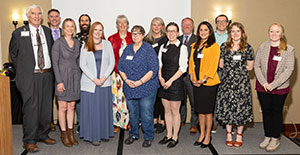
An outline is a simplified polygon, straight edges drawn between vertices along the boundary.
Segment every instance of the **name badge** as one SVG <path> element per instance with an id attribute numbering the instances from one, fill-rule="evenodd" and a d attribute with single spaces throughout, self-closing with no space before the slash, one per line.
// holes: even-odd
<path id="1" fill-rule="evenodd" d="M 132 60 L 133 58 L 133 56 L 128 56 L 127 55 L 126 60 Z"/>
<path id="2" fill-rule="evenodd" d="M 29 31 L 21 31 L 21 37 L 28 37 L 29 35 Z"/>
<path id="3" fill-rule="evenodd" d="M 163 53 L 166 53 L 168 49 L 164 48 L 162 50 Z"/>
<path id="4" fill-rule="evenodd" d="M 241 55 L 234 55 L 233 58 L 233 60 L 241 60 Z"/>
<path id="5" fill-rule="evenodd" d="M 156 43 L 152 45 L 152 48 L 154 48 L 158 46 L 158 43 Z"/>
<path id="6" fill-rule="evenodd" d="M 278 56 L 275 55 L 273 58 L 274 61 L 281 61 L 282 57 Z"/>
<path id="7" fill-rule="evenodd" d="M 204 57 L 204 54 L 202 54 L 198 53 L 197 58 L 198 58 L 200 59 Z"/>

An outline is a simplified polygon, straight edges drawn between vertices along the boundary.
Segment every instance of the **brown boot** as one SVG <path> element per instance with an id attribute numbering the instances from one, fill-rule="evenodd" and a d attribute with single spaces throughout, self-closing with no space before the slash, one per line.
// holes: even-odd
<path id="1" fill-rule="evenodd" d="M 73 129 L 67 129 L 68 139 L 69 137 L 70 142 L 74 145 L 78 145 L 79 144 L 77 140 L 76 140 L 74 136 L 74 132 Z"/>
<path id="2" fill-rule="evenodd" d="M 67 132 L 68 131 L 61 131 L 61 138 L 62 142 L 65 146 L 70 147 L 72 146 L 72 144 L 68 137 Z"/>

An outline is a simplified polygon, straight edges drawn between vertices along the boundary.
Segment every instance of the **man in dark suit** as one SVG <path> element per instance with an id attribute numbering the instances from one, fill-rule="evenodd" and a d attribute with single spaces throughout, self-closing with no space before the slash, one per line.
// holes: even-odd
<path id="1" fill-rule="evenodd" d="M 50 30 L 51 28 L 53 40 L 55 41 L 59 38 L 61 37 L 62 31 L 60 27 L 59 27 L 61 20 L 60 14 L 59 10 L 55 9 L 50 9 L 48 12 L 48 23 Z"/>
<path id="2" fill-rule="evenodd" d="M 48 12 L 48 24 L 50 29 L 51 29 L 53 40 L 56 41 L 59 37 L 60 39 L 62 31 L 61 28 L 59 26 L 59 25 L 61 21 L 60 13 L 59 10 L 55 9 L 50 9 Z M 53 113 L 52 111 L 51 120 L 50 127 L 50 131 L 54 131 L 56 130 L 55 125 L 53 121 Z"/>
<path id="3" fill-rule="evenodd" d="M 48 144 L 54 144 L 57 142 L 48 136 L 50 127 L 52 107 L 53 87 L 53 73 L 51 69 L 51 48 L 53 44 L 53 41 L 50 29 L 42 25 L 41 24 L 43 11 L 41 7 L 37 5 L 32 5 L 27 8 L 26 13 L 29 21 L 29 25 L 23 26 L 15 30 L 12 34 L 9 46 L 9 50 L 10 56 L 16 69 L 16 84 L 21 93 L 23 101 L 23 140 L 25 149 L 30 152 L 36 152 L 39 150 L 36 144 L 38 141 Z"/>
<path id="4" fill-rule="evenodd" d="M 198 121 L 198 117 L 194 110 L 193 92 L 193 88 L 192 83 L 191 83 L 189 74 L 187 73 L 188 74 L 184 74 L 183 81 L 184 79 L 185 97 L 185 98 L 182 102 L 180 111 L 181 115 L 181 126 L 184 126 L 186 119 L 187 112 L 186 105 L 187 100 L 187 96 L 188 94 L 191 108 L 191 116 L 190 123 L 191 125 L 190 130 L 190 134 L 196 134 L 198 130 L 197 127 Z M 195 35 L 193 34 L 194 28 L 194 24 L 193 19 L 187 17 L 182 20 L 181 25 L 183 35 L 179 36 L 179 40 L 188 47 L 188 55 L 190 58 L 191 48 L 191 44 L 195 42 Z"/>

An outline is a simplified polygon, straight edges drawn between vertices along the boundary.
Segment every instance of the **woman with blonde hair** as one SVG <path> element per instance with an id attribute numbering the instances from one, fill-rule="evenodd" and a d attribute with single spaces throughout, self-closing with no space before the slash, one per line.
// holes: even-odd
<path id="1" fill-rule="evenodd" d="M 52 51 L 52 60 L 56 83 L 56 97 L 58 101 L 58 107 L 59 105 L 58 114 L 58 118 L 61 131 L 61 139 L 63 144 L 68 147 L 78 144 L 78 141 L 74 137 L 73 127 L 74 117 L 74 110 L 76 101 L 80 99 L 80 80 L 81 72 L 79 66 L 80 44 L 78 40 L 74 38 L 76 33 L 76 26 L 74 20 L 70 18 L 68 18 L 63 21 L 62 28 L 62 37 L 56 40 L 53 46 Z M 67 128 L 65 127 L 67 122 Z"/>
<path id="2" fill-rule="evenodd" d="M 295 48 L 287 44 L 287 40 L 284 33 L 284 29 L 282 25 L 275 23 L 269 27 L 268 31 L 269 37 L 269 41 L 264 41 L 259 47 L 255 59 L 254 68 L 257 80 L 256 81 L 256 88 L 258 96 L 261 106 L 263 114 L 263 120 L 265 139 L 260 143 L 259 147 L 268 151 L 274 151 L 279 148 L 280 143 L 279 139 L 282 128 L 283 119 L 282 116 L 283 107 L 287 96 L 290 91 L 290 79 L 294 69 L 295 61 Z"/>
<path id="3" fill-rule="evenodd" d="M 165 33 L 165 25 L 163 19 L 159 17 L 154 17 L 151 22 L 150 29 L 149 33 L 146 35 L 144 41 L 149 43 L 149 45 L 150 43 L 158 56 L 159 50 L 161 45 L 167 42 L 168 40 Z M 156 128 L 155 132 L 158 133 L 162 133 L 166 128 L 165 123 L 164 112 L 164 108 L 162 104 L 161 99 L 157 95 L 156 100 L 154 107 L 154 128 Z M 160 116 L 160 121 L 159 119 Z"/>
<path id="4" fill-rule="evenodd" d="M 221 54 L 220 58 L 219 67 L 223 69 L 221 77 L 222 81 L 218 90 L 217 98 L 216 103 L 216 119 L 227 125 L 226 126 L 227 136 L 226 145 L 230 147 L 234 146 L 237 147 L 242 147 L 242 138 L 244 125 L 249 122 L 253 121 L 252 105 L 251 100 L 251 91 L 250 80 L 248 72 L 253 69 L 254 57 L 254 51 L 252 47 L 247 43 L 247 36 L 244 27 L 241 23 L 235 22 L 229 27 L 228 32 L 228 37 L 227 41 L 221 45 Z M 237 125 L 237 134 L 236 139 L 233 145 L 232 138 L 232 124 Z"/>

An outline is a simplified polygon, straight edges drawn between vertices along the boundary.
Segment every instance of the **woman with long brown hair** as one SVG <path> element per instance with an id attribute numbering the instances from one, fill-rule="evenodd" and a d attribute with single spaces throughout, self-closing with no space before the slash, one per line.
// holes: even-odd
<path id="1" fill-rule="evenodd" d="M 235 22 L 229 28 L 228 33 L 228 37 L 227 41 L 221 45 L 221 54 L 220 58 L 219 67 L 223 69 L 221 77 L 222 81 L 218 90 L 217 98 L 216 103 L 216 118 L 224 124 L 226 124 L 227 138 L 226 145 L 230 147 L 234 146 L 237 147 L 242 147 L 242 138 L 244 125 L 249 122 L 252 122 L 253 118 L 251 98 L 251 94 L 250 79 L 248 73 L 250 71 L 253 69 L 254 57 L 254 51 L 252 47 L 247 43 L 247 36 L 244 27 L 241 23 Z M 237 134 L 236 139 L 233 145 L 232 138 L 232 124 L 237 125 Z"/>
<path id="2" fill-rule="evenodd" d="M 89 141 L 96 146 L 100 145 L 101 140 L 108 141 L 110 137 L 114 135 L 113 130 L 112 100 L 111 81 L 111 74 L 113 70 L 115 63 L 112 46 L 109 41 L 105 40 L 104 33 L 104 27 L 100 22 L 96 22 L 92 24 L 89 34 L 88 39 L 81 51 L 80 60 L 80 68 L 82 69 L 81 88 L 81 116 L 80 127 L 81 125 L 80 136 L 85 140 Z"/>

